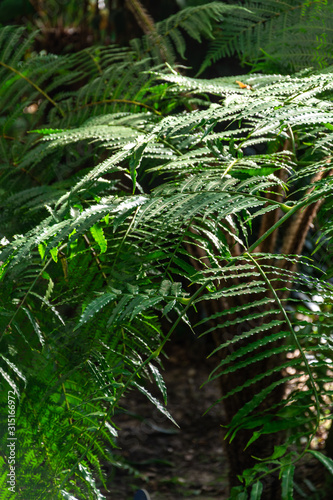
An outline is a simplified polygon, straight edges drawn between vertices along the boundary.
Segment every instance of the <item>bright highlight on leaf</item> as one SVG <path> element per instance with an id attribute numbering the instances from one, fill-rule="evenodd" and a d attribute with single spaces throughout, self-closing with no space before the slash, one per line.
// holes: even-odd
<path id="1" fill-rule="evenodd" d="M 101 253 L 105 253 L 107 249 L 107 241 L 105 237 L 103 229 L 99 224 L 96 224 L 90 228 L 90 231 L 96 243 L 99 245 Z"/>

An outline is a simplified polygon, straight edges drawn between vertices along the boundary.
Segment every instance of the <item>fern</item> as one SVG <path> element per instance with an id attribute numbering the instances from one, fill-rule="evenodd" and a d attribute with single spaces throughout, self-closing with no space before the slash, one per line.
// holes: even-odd
<path id="1" fill-rule="evenodd" d="M 23 444 L 17 460 L 27 480 L 20 487 L 24 497 L 44 498 L 47 492 L 55 498 L 102 498 L 94 477 L 106 485 L 103 462 L 117 463 L 117 428 L 112 421 L 122 396 L 132 388 L 140 390 L 166 416 L 173 420 L 166 407 L 166 390 L 159 367 L 164 347 L 181 320 L 205 335 L 213 335 L 217 347 L 211 352 L 217 363 L 208 380 L 220 379 L 223 392 L 221 400 L 228 411 L 238 397 L 241 405 L 228 417 L 226 437 L 260 460 L 247 470 L 236 471 L 242 480 L 238 493 L 256 495 L 266 494 L 262 482 L 274 466 L 281 471 L 283 494 L 291 494 L 295 457 L 291 449 L 301 434 L 308 437 L 307 451 L 332 398 L 325 385 L 332 367 L 330 334 L 332 287 L 326 276 L 330 269 L 304 254 L 304 244 L 317 214 L 322 225 L 318 249 L 331 240 L 330 212 L 333 192 L 330 148 L 333 124 L 331 67 L 321 73 L 311 70 L 291 76 L 253 75 L 206 80 L 190 78 L 168 70 L 141 71 L 152 68 L 148 38 L 142 42 L 147 60 L 131 50 L 106 47 L 60 58 L 55 67 L 53 56 L 19 63 L 15 47 L 23 32 L 5 28 L 6 40 L 0 31 L 0 58 L 3 62 L 0 99 L 6 103 L 0 147 L 4 150 L 1 180 L 1 275 L 0 304 L 2 389 L 10 388 L 16 393 Z M 235 9 L 216 2 L 184 11 L 155 27 L 160 37 L 171 37 L 179 54 L 184 54 L 178 29 L 188 29 L 189 18 L 201 33 L 211 35 L 211 27 L 202 13 L 210 12 L 213 20 Z M 27 131 L 11 152 L 10 126 L 15 128 L 26 104 L 41 98 L 43 102 L 25 124 Z M 259 450 L 269 434 L 283 433 L 284 442 L 278 450 Z M 165 404 L 150 394 L 143 381 L 153 376 Z M 193 325 L 191 307 L 200 307 L 204 313 L 199 323 Z M 162 331 L 161 317 L 173 317 L 169 331 Z M 1 391 L 1 413 L 6 414 L 6 390 Z M 295 389 L 289 394 L 283 392 L 286 382 L 293 381 Z M 315 314 L 303 306 L 314 296 Z M 183 112 L 194 102 L 200 103 L 199 109 Z M 305 391 L 296 384 L 302 376 Z M 262 154 L 254 149 L 263 144 Z M 91 69 L 91 79 L 83 80 Z M 4 428 L 2 446 L 7 436 Z"/>
<path id="2" fill-rule="evenodd" d="M 260 0 L 255 2 L 250 1 L 244 2 L 244 9 L 237 13 L 238 19 L 232 15 L 228 16 L 217 24 L 214 34 L 214 39 L 199 72 L 202 72 L 208 67 L 223 57 L 237 55 L 243 63 L 251 63 L 257 70 L 262 68 L 266 72 L 274 72 L 278 71 L 287 72 L 298 70 L 311 66 L 317 68 L 322 68 L 332 64 L 332 18 L 333 14 L 332 5 L 328 2 L 310 2 L 302 0 L 282 2 L 275 0 Z"/>

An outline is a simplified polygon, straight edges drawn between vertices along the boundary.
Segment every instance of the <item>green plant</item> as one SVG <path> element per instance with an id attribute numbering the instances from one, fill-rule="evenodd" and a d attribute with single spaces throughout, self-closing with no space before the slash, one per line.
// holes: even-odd
<path id="1" fill-rule="evenodd" d="M 301 455 L 308 452 L 319 425 L 327 416 L 331 393 L 327 385 L 333 360 L 329 357 L 332 287 L 327 278 L 331 265 L 304 254 L 304 243 L 311 238 L 311 226 L 320 212 L 321 234 L 313 250 L 329 249 L 333 230 L 330 216 L 333 188 L 331 157 L 333 120 L 331 67 L 322 72 L 308 71 L 292 76 L 251 75 L 206 81 L 184 77 L 175 70 L 150 69 L 161 57 L 149 58 L 151 40 L 133 43 L 132 49 L 99 48 L 64 57 L 38 57 L 22 62 L 31 38 L 23 42 L 22 30 L 3 29 L 0 33 L 1 154 L 1 276 L 0 303 L 2 388 L 15 392 L 17 411 L 17 498 L 102 498 L 107 484 L 102 464 L 106 461 L 118 466 L 116 428 L 112 421 L 122 395 L 137 388 L 172 420 L 166 408 L 166 390 L 160 370 L 162 350 L 181 321 L 191 324 L 191 308 L 203 308 L 204 317 L 196 327 L 216 340 L 216 368 L 209 378 L 221 379 L 223 403 L 229 419 L 226 434 L 231 471 L 231 498 L 272 498 L 281 483 L 283 499 L 292 497 L 294 468 Z M 144 380 L 152 377 L 160 388 L 163 404 L 147 391 Z M 9 452 L 3 453 L 1 483 L 6 485 Z M 1 390 L 1 415 L 7 415 L 7 390 Z M 318 307 L 315 316 L 304 307 L 304 295 Z M 171 318 L 173 323 L 168 332 L 161 329 L 161 318 Z M 2 445 L 5 451 L 7 421 L 2 419 Z M 317 451 L 317 457 L 332 469 L 332 461 Z M 174 16 L 175 34 L 179 21 L 186 18 Z M 259 144 L 267 149 L 260 154 L 256 150 Z M 13 498 L 5 486 L 4 498 Z M 215 16 L 218 2 L 210 8 Z M 291 384 L 291 392 L 285 392 L 286 383 Z"/>
<path id="2" fill-rule="evenodd" d="M 214 32 L 214 37 L 200 70 L 201 72 L 223 57 L 237 55 L 243 63 L 251 65 L 257 71 L 290 73 L 308 67 L 321 68 L 332 64 L 333 44 L 332 38 L 333 8 L 332 3 L 325 0 L 289 0 L 281 2 L 277 0 L 238 1 L 244 8 L 239 14 L 239 18 L 235 19 L 227 17 L 218 23 Z"/>

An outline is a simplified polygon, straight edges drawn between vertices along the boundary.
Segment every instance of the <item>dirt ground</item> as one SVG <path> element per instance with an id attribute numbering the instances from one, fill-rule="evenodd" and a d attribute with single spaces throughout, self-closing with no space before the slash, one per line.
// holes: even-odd
<path id="1" fill-rule="evenodd" d="M 179 425 L 179 429 L 150 403 L 146 397 L 137 391 L 131 393 L 121 403 L 125 411 L 117 415 L 113 421 L 120 427 L 118 444 L 121 449 L 118 453 L 126 459 L 127 470 L 113 468 L 108 471 L 109 479 L 108 492 L 103 492 L 108 500 L 133 500 L 134 492 L 140 488 L 145 488 L 150 494 L 152 500 L 180 500 L 185 498 L 191 500 L 228 500 L 227 464 L 222 445 L 223 406 L 218 404 L 205 414 L 206 410 L 220 397 L 219 387 L 216 381 L 206 384 L 201 388 L 214 366 L 213 362 L 206 359 L 205 346 L 194 352 L 182 344 L 175 344 L 164 365 L 165 369 L 163 373 L 168 391 L 168 410 Z M 294 490 L 294 499 L 323 500 L 333 498 L 324 494 L 323 487 L 326 480 L 325 472 L 316 459 L 307 454 L 295 473 L 296 486 Z M 147 388 L 155 397 L 162 398 L 155 384 Z"/>
<path id="2" fill-rule="evenodd" d="M 198 359 L 197 353 L 189 353 L 185 347 L 177 345 L 164 364 L 165 369 L 163 373 L 168 392 L 168 410 L 179 425 L 179 429 L 152 405 L 145 396 L 134 392 L 121 403 L 128 413 L 118 414 L 114 421 L 121 429 L 118 443 L 122 450 L 121 454 L 125 457 L 135 473 L 116 470 L 107 499 L 132 500 L 135 492 L 138 488 L 145 488 L 150 494 L 152 500 L 174 500 L 183 498 L 201 500 L 219 499 L 223 500 L 227 498 L 227 467 L 222 445 L 221 426 L 221 407 L 214 407 L 207 414 L 203 414 L 219 396 L 218 383 L 209 383 L 200 389 L 201 385 L 206 381 L 212 367 L 204 356 Z M 149 389 L 155 396 L 161 398 L 157 388 L 152 385 Z"/>

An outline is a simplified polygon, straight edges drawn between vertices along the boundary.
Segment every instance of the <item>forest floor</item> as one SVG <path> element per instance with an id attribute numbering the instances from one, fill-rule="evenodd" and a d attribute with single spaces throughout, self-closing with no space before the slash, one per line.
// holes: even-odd
<path id="1" fill-rule="evenodd" d="M 168 354 L 163 373 L 168 393 L 168 410 L 179 426 L 179 429 L 169 420 L 139 391 L 130 392 L 120 403 L 125 411 L 116 415 L 114 421 L 119 428 L 119 437 L 117 443 L 120 449 L 116 452 L 125 459 L 127 469 L 110 468 L 107 472 L 109 477 L 108 492 L 104 491 L 107 500 L 133 500 L 135 491 L 142 487 L 148 491 L 152 500 L 226 500 L 228 496 L 228 467 L 222 444 L 223 407 L 220 403 L 204 413 L 220 396 L 219 384 L 216 380 L 202 386 L 214 366 L 214 362 L 206 358 L 207 345 L 199 343 L 195 348 L 176 343 Z M 333 496 L 324 494 L 325 473 L 319 462 L 308 453 L 296 469 L 295 480 L 294 499 L 322 500 Z M 146 388 L 156 397 L 163 400 L 155 383 Z"/>
<path id="2" fill-rule="evenodd" d="M 176 344 L 164 365 L 165 369 L 163 375 L 167 387 L 168 399 L 167 409 L 178 424 L 178 428 L 148 401 L 144 394 L 131 392 L 121 403 L 126 413 L 118 414 L 114 421 L 121 429 L 118 442 L 122 455 L 134 470 L 128 472 L 116 469 L 107 495 L 107 499 L 132 500 L 136 489 L 144 488 L 149 492 L 152 500 L 174 500 L 183 498 L 201 500 L 219 499 L 223 500 L 227 498 L 228 485 L 227 478 L 227 466 L 222 444 L 221 425 L 221 407 L 215 406 L 205 415 L 206 410 L 220 397 L 218 383 L 214 381 L 199 388 L 206 381 L 213 366 L 202 353 L 191 352 L 182 345 Z M 156 397 L 162 399 L 153 383 L 148 389 Z"/>

